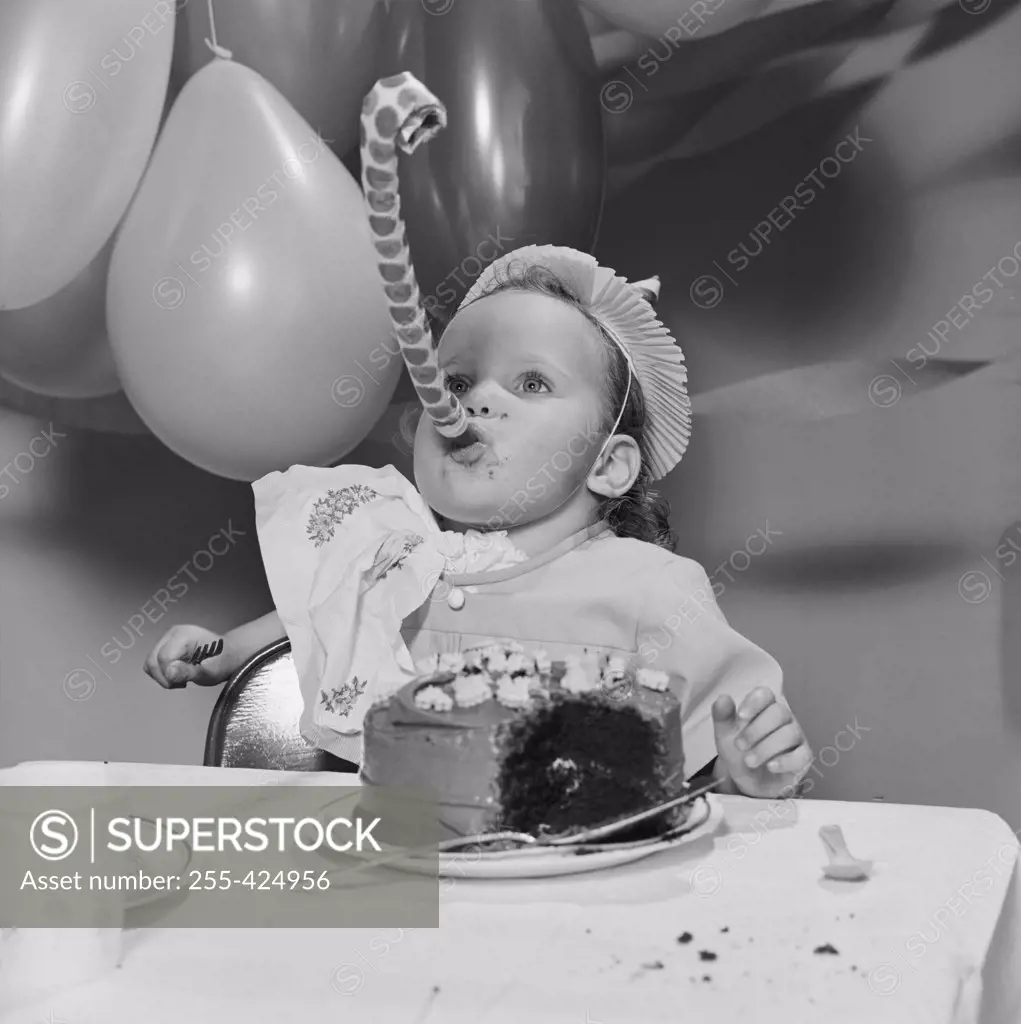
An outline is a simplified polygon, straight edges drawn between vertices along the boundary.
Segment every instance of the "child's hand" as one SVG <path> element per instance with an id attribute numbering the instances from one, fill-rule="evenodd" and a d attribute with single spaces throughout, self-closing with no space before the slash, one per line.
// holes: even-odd
<path id="1" fill-rule="evenodd" d="M 712 710 L 719 761 L 717 771 L 729 777 L 737 791 L 750 797 L 771 798 L 793 790 L 811 763 L 813 755 L 801 728 L 787 705 L 778 701 L 774 693 L 768 687 L 759 687 L 746 696 L 739 709 L 730 696 L 721 696 L 714 702 Z"/>
<path id="2" fill-rule="evenodd" d="M 144 671 L 165 688 L 182 688 L 189 682 L 205 686 L 219 684 L 232 675 L 236 659 L 229 641 L 225 640 L 223 651 L 217 656 L 209 658 L 198 665 L 191 665 L 184 660 L 205 644 L 221 639 L 219 635 L 199 626 L 182 625 L 171 628 L 155 646 L 145 662 Z"/>

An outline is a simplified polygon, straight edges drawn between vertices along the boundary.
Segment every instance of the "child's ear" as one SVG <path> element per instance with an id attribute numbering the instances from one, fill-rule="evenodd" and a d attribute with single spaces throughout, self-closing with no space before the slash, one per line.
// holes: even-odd
<path id="1" fill-rule="evenodd" d="M 615 435 L 606 445 L 604 452 L 591 471 L 587 481 L 588 489 L 603 497 L 612 498 L 620 497 L 630 491 L 638 477 L 641 470 L 641 454 L 637 442 L 628 435 Z"/>

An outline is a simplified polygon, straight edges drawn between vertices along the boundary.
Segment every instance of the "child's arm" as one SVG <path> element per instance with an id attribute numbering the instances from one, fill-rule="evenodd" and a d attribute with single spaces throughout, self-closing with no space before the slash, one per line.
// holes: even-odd
<path id="1" fill-rule="evenodd" d="M 286 636 L 286 631 L 276 610 L 223 634 L 224 648 L 221 654 L 203 661 L 200 665 L 192 665 L 185 661 L 199 646 L 221 639 L 219 635 L 203 627 L 192 625 L 175 626 L 168 631 L 155 646 L 145 662 L 144 670 L 162 686 L 169 689 L 184 687 L 189 681 L 199 685 L 216 685 L 232 677 L 250 657 L 271 643 Z"/>
<path id="2" fill-rule="evenodd" d="M 736 709 L 765 711 L 765 694 L 776 707 L 768 715 L 791 714 L 782 701 L 783 676 L 775 659 L 731 627 L 716 602 L 716 595 L 703 567 L 689 558 L 674 557 L 645 579 L 645 603 L 638 622 L 638 649 L 645 665 L 684 680 L 683 691 L 679 693 L 682 705 L 685 767 L 688 775 L 701 774 L 715 757 L 714 776 L 725 779 L 723 793 L 736 791 L 753 795 L 744 784 L 750 775 L 768 774 L 779 784 L 782 780 L 763 767 L 751 771 L 741 764 L 746 753 L 735 744 L 745 723 L 736 719 Z M 782 727 L 792 724 L 786 721 L 775 723 Z"/>
<path id="3" fill-rule="evenodd" d="M 225 649 L 230 648 L 236 652 L 237 663 L 231 667 L 231 676 L 254 654 L 275 641 L 286 637 L 286 631 L 278 613 L 275 609 L 265 615 L 242 625 L 224 635 Z"/>

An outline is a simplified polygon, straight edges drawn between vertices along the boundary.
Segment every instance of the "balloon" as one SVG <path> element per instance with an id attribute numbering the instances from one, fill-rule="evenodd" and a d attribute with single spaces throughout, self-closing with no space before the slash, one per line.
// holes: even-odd
<path id="1" fill-rule="evenodd" d="M 661 37 L 665 41 L 695 41 L 724 32 L 743 22 L 757 18 L 769 8 L 777 6 L 786 0 L 704 0 L 700 3 L 694 3 L 689 0 L 583 0 L 586 6 L 613 24 L 648 37 Z"/>
<path id="2" fill-rule="evenodd" d="M 270 81 L 323 137 L 337 155 L 342 156 L 358 143 L 359 113 L 362 100 L 375 81 L 374 69 L 385 7 L 376 0 L 214 0 L 214 14 L 217 42 L 231 51 L 233 59 L 252 68 Z M 191 0 L 179 18 L 171 87 L 176 94 L 187 79 L 214 58 L 205 41 L 210 35 L 208 5 L 204 0 Z"/>
<path id="3" fill-rule="evenodd" d="M 0 421 L 8 410 L 52 424 L 56 429 L 71 428 L 106 433 L 142 436 L 150 435 L 150 431 L 140 419 L 122 392 L 91 398 L 56 398 L 21 389 L 0 376 Z"/>
<path id="4" fill-rule="evenodd" d="M 0 374 L 19 387 L 45 395 L 68 398 L 88 398 L 111 394 L 121 389 L 106 332 L 106 284 L 113 243 L 112 237 L 92 262 L 69 284 L 48 299 L 24 309 L 0 311 Z"/>
<path id="5" fill-rule="evenodd" d="M 585 24 L 576 5 L 559 0 L 477 0 L 449 5 L 441 17 L 422 0 L 393 0 L 388 17 L 378 72 L 380 77 L 409 70 L 446 105 L 449 126 L 419 152 L 402 159 L 401 196 L 416 273 L 429 310 L 441 320 L 454 309 L 484 265 L 506 251 L 534 243 L 554 243 L 592 251 L 602 209 L 605 173 L 604 142 L 597 72 Z"/>
<path id="6" fill-rule="evenodd" d="M 343 457 L 363 439 L 389 401 L 403 364 L 391 343 L 385 297 L 377 272 L 361 191 L 351 175 L 277 90 L 253 70 L 220 58 L 189 80 L 171 111 L 141 187 L 117 239 L 110 270 L 107 304 L 111 345 L 125 391 L 142 419 L 165 444 L 190 462 L 221 476 L 249 480 L 299 462 L 324 465 Z"/>
<path id="7" fill-rule="evenodd" d="M 124 214 L 144 170 L 156 134 L 167 85 L 173 41 L 175 12 L 172 0 L 108 0 L 101 4 L 85 4 L 69 0 L 3 0 L 0 7 L 0 147 L 0 309 L 20 309 L 47 299 L 73 280 L 96 256 Z"/>

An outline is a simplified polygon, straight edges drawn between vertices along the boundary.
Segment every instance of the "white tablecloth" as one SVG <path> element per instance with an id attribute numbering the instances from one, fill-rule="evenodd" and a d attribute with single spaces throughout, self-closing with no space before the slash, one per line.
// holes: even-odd
<path id="1" fill-rule="evenodd" d="M 1021 894 L 1016 876 L 1017 840 L 1003 820 L 987 811 L 898 805 L 805 801 L 785 805 L 723 796 L 726 823 L 716 835 L 623 868 L 559 879 L 505 882 L 458 881 L 442 895 L 439 930 L 207 930 L 164 928 L 129 932 L 124 966 L 100 980 L 19 1010 L 7 1020 L 20 1024 L 51 1018 L 81 1024 L 277 1023 L 291 1020 L 399 1024 L 634 1024 L 759 1021 L 865 1024 L 1019 1024 L 1021 1020 Z M 119 782 L 142 785 L 281 781 L 281 773 L 150 765 L 116 766 Z M 863 884 L 824 881 L 818 828 L 839 823 L 854 854 L 876 861 L 872 878 Z M 33 784 L 33 767 L 26 765 L 0 772 L 0 784 Z M 297 782 L 350 784 L 350 777 L 302 775 Z"/>

